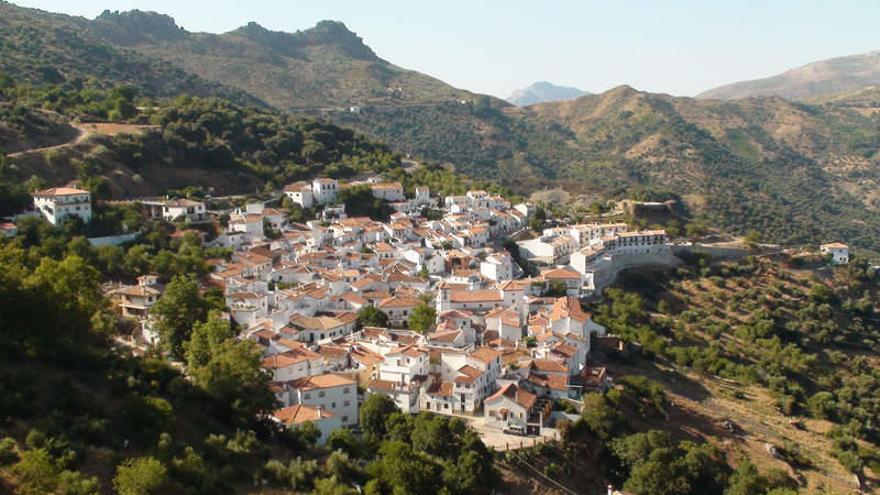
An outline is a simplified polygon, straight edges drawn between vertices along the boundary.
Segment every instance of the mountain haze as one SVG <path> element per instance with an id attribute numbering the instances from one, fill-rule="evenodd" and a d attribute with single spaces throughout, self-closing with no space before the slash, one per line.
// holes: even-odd
<path id="1" fill-rule="evenodd" d="M 787 99 L 803 101 L 851 91 L 866 87 L 880 84 L 880 50 L 867 53 L 834 58 L 815 62 L 789 70 L 781 74 L 766 78 L 732 83 L 700 93 L 697 98 L 728 100 L 759 96 L 779 96 Z"/>
<path id="2" fill-rule="evenodd" d="M 573 99 L 590 93 L 573 87 L 558 86 L 546 81 L 536 82 L 525 88 L 516 90 L 509 95 L 506 100 L 511 103 L 518 106 L 525 106 L 533 104 Z"/>

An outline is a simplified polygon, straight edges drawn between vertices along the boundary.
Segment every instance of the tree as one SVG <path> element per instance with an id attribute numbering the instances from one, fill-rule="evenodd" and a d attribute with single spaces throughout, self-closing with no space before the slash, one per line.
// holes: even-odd
<path id="1" fill-rule="evenodd" d="M 529 220 L 529 227 L 533 230 L 539 233 L 543 231 L 543 227 L 546 221 L 546 210 L 542 206 L 538 206 L 535 210 L 534 214 Z"/>
<path id="2" fill-rule="evenodd" d="M 359 438 L 355 436 L 349 428 L 341 428 L 332 431 L 328 437 L 327 444 L 327 448 L 332 451 L 338 451 L 343 452 L 352 457 L 357 458 L 364 454 L 364 446 Z"/>
<path id="3" fill-rule="evenodd" d="M 767 482 L 760 474 L 756 466 L 747 459 L 741 459 L 736 469 L 729 479 L 728 486 L 724 492 L 724 495 L 748 495 L 766 493 L 768 486 Z"/>
<path id="4" fill-rule="evenodd" d="M 357 316 L 358 325 L 362 327 L 366 326 L 383 327 L 387 327 L 389 323 L 388 315 L 371 305 L 366 305 L 359 310 Z"/>
<path id="5" fill-rule="evenodd" d="M 197 322 L 193 327 L 190 339 L 184 344 L 186 361 L 188 366 L 193 369 L 205 366 L 210 362 L 216 350 L 225 341 L 234 337 L 229 321 L 224 320 L 218 312 L 212 311 L 205 322 Z"/>
<path id="6" fill-rule="evenodd" d="M 384 395 L 375 394 L 369 396 L 364 402 L 359 411 L 359 423 L 365 434 L 376 440 L 381 439 L 387 433 L 386 424 L 387 417 L 398 410 L 394 402 Z"/>
<path id="7" fill-rule="evenodd" d="M 368 470 L 374 477 L 379 479 L 380 483 L 388 488 L 388 493 L 403 494 L 411 494 L 436 493 L 438 488 L 437 481 L 441 473 L 438 465 L 432 462 L 424 453 L 416 451 L 408 443 L 398 441 L 383 442 L 376 460 L 369 466 Z"/>
<path id="8" fill-rule="evenodd" d="M 349 454 L 339 451 L 334 451 L 328 456 L 325 467 L 328 474 L 339 481 L 348 483 L 351 482 L 359 481 L 363 474 L 361 469 L 356 462 L 352 460 Z"/>
<path id="9" fill-rule="evenodd" d="M 568 289 L 566 285 L 563 281 L 555 280 L 550 282 L 550 283 L 544 294 L 545 297 L 553 297 L 557 298 L 566 296 Z"/>
<path id="10" fill-rule="evenodd" d="M 314 495 L 357 495 L 360 493 L 356 488 L 344 484 L 338 480 L 335 476 L 330 476 L 332 477 L 320 479 L 315 482 L 315 488 L 313 492 Z"/>
<path id="11" fill-rule="evenodd" d="M 424 302 L 423 302 L 414 308 L 408 322 L 410 329 L 419 332 L 424 333 L 434 325 L 436 321 L 436 310 L 434 306 Z"/>
<path id="12" fill-rule="evenodd" d="M 117 474 L 113 481 L 114 487 L 119 495 L 146 495 L 162 493 L 162 489 L 167 480 L 167 469 L 163 463 L 152 457 L 141 457 L 126 460 L 117 467 Z"/>
<path id="13" fill-rule="evenodd" d="M 194 324 L 203 321 L 207 318 L 209 306 L 199 293 L 198 284 L 195 278 L 191 276 L 177 276 L 166 286 L 165 290 L 151 310 L 151 314 L 156 318 L 155 328 L 159 336 L 161 346 L 177 357 L 183 357 L 184 345 L 189 339 Z"/>
<path id="14" fill-rule="evenodd" d="M 581 420 L 602 440 L 610 440 L 619 431 L 623 421 L 623 417 L 616 406 L 611 403 L 606 397 L 600 393 L 589 393 L 583 396 L 583 409 Z"/>
<path id="15" fill-rule="evenodd" d="M 313 421 L 306 421 L 304 422 L 290 427 L 290 430 L 296 438 L 298 442 L 302 447 L 309 448 L 314 447 L 321 435 L 321 431 Z"/>
<path id="16" fill-rule="evenodd" d="M 96 477 L 87 478 L 79 472 L 65 469 L 66 460 L 56 459 L 44 448 L 36 448 L 22 452 L 20 460 L 12 469 L 19 481 L 18 492 L 24 495 L 42 495 L 48 493 L 62 493 L 66 495 L 94 495 L 100 492 L 98 482 Z"/>
<path id="17" fill-rule="evenodd" d="M 256 345 L 248 340 L 237 341 L 230 338 L 213 345 L 209 345 L 207 351 L 210 356 L 204 364 L 191 369 L 190 372 L 196 384 L 224 404 L 246 416 L 250 416 L 273 410 L 278 403 L 269 388 L 270 377 L 261 367 L 261 354 Z M 206 357 L 195 351 L 192 357 L 202 359 Z"/>

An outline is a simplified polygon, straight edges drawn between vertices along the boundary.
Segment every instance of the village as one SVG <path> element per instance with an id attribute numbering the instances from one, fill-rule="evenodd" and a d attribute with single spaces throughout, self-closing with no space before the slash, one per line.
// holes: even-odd
<path id="1" fill-rule="evenodd" d="M 509 239 L 528 229 L 537 206 L 527 202 L 517 204 L 478 189 L 459 196 L 433 197 L 428 189 L 420 186 L 408 198 L 401 184 L 374 177 L 354 184 L 321 177 L 284 187 L 285 202 L 320 211 L 318 218 L 301 223 L 289 222 L 284 211 L 265 202 L 246 203 L 230 211 L 222 232 L 207 244 L 232 250 L 229 260 L 217 262 L 203 285 L 222 289 L 228 311 L 226 316 L 240 330 L 239 338 L 251 340 L 262 348 L 262 367 L 271 377 L 273 390 L 281 407 L 272 414 L 276 421 L 295 427 L 309 421 L 319 429 L 322 443 L 338 428 L 357 428 L 359 407 L 369 395 L 380 394 L 390 398 L 401 411 L 455 415 L 468 421 L 491 446 L 508 446 L 528 437 L 552 436 L 554 423 L 578 408 L 581 395 L 613 386 L 613 379 L 596 355 L 598 351 L 620 352 L 624 344 L 594 321 L 581 302 L 599 296 L 622 269 L 647 265 L 676 266 L 675 253 L 690 246 L 671 241 L 664 230 L 631 230 L 626 223 L 554 224 L 533 237 L 514 242 Z M 136 285 L 113 287 L 108 291 L 123 317 L 138 322 L 129 344 L 141 351 L 159 343 L 149 310 L 162 296 L 163 286 L 155 275 L 144 275 Z M 54 225 L 70 215 L 88 223 L 92 211 L 89 192 L 67 186 L 39 191 L 33 195 L 36 212 Z M 203 201 L 178 198 L 138 200 L 150 218 L 189 226 L 216 218 Z M 341 190 L 355 185 L 369 188 L 372 195 L 395 211 L 386 222 L 348 215 L 338 199 Z M 848 246 L 836 242 L 820 248 L 840 265 L 849 261 Z M 538 268 L 526 271 L 523 262 Z"/>

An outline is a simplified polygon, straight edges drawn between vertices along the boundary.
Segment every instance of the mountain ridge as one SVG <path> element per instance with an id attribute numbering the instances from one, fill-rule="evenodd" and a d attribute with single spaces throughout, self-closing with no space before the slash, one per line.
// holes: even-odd
<path id="1" fill-rule="evenodd" d="M 573 99 L 582 96 L 590 94 L 589 92 L 573 87 L 562 86 L 556 85 L 547 81 L 538 81 L 526 87 L 513 91 L 505 100 L 517 106 L 527 106 L 532 104 Z"/>
<path id="2" fill-rule="evenodd" d="M 880 49 L 860 54 L 836 57 L 812 62 L 769 77 L 736 82 L 717 87 L 698 94 L 696 98 L 729 100 L 757 96 L 779 96 L 792 100 L 804 101 L 856 90 L 863 87 L 880 84 Z"/>

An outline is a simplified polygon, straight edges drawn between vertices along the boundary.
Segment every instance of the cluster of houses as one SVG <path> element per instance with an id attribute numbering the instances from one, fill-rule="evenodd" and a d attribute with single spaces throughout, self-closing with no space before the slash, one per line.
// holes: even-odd
<path id="1" fill-rule="evenodd" d="M 540 237 L 518 242 L 520 254 L 525 258 L 533 262 L 550 265 L 566 265 L 578 273 L 581 279 L 576 281 L 581 284 L 585 290 L 597 293 L 613 281 L 620 270 L 633 266 L 649 264 L 670 266 L 677 262 L 665 230 L 630 231 L 626 223 L 610 223 L 606 224 L 590 223 L 545 229 Z"/>
<path id="2" fill-rule="evenodd" d="M 361 183 L 395 211 L 387 221 L 347 216 L 337 196 L 345 186 L 332 179 L 321 178 L 284 187 L 283 195 L 304 208 L 320 207 L 320 218 L 302 223 L 289 222 L 284 212 L 260 202 L 235 209 L 212 244 L 232 248 L 230 259 L 216 262 L 206 284 L 222 289 L 230 318 L 240 329 L 241 338 L 253 341 L 262 348 L 262 366 L 272 378 L 272 388 L 282 407 L 272 416 L 288 426 L 311 422 L 320 429 L 322 442 L 335 429 L 357 425 L 359 405 L 367 394 L 387 395 L 402 411 L 481 416 L 487 425 L 538 434 L 550 417 L 555 401 L 579 398 L 586 391 L 603 389 L 611 383 L 604 368 L 591 365 L 595 344 L 611 339 L 582 307 L 579 299 L 601 289 L 621 268 L 641 263 L 665 263 L 673 254 L 664 230 L 630 232 L 626 224 L 580 224 L 547 229 L 537 238 L 518 242 L 519 255 L 543 267 L 538 274 L 528 277 L 502 244 L 511 234 L 524 230 L 535 208 L 527 203 L 513 205 L 503 197 L 474 189 L 463 195 L 432 198 L 427 188 L 419 188 L 408 198 L 400 184 L 372 179 Z M 146 346 L 157 342 L 150 310 L 164 290 L 155 276 L 143 276 L 132 286 L 117 287 L 112 293 L 123 316 L 141 322 L 137 336 Z M 35 193 L 36 208 L 54 224 L 67 215 L 78 215 L 88 222 L 90 198 L 84 190 L 57 188 Z M 214 220 L 201 201 L 169 199 L 142 202 L 153 218 L 194 223 Z M 419 333 L 409 328 L 410 317 L 427 306 L 435 311 L 433 326 Z M 358 313 L 371 306 L 388 321 L 381 328 L 359 321 Z M 434 211 L 430 219 L 421 214 L 426 207 Z"/>
<path id="3" fill-rule="evenodd" d="M 345 215 L 344 209 L 332 202 L 341 186 L 329 178 L 290 185 L 283 191 L 293 202 L 336 209 L 334 216 L 303 223 L 289 223 L 283 213 L 262 203 L 245 205 L 232 213 L 222 233 L 211 242 L 235 249 L 228 261 L 217 262 L 206 283 L 223 289 L 230 319 L 241 329 L 241 336 L 262 346 L 264 369 L 271 375 L 275 394 L 283 406 L 274 416 L 285 424 L 316 423 L 324 438 L 335 428 L 356 425 L 362 393 L 388 395 L 403 411 L 479 415 L 498 427 L 515 424 L 535 431 L 548 420 L 554 400 L 579 397 L 585 390 L 602 388 L 609 382 L 604 370 L 587 365 L 592 344 L 605 333 L 580 306 L 584 277 L 569 266 L 551 267 L 529 278 L 500 245 L 511 233 L 524 229 L 534 208 L 528 204 L 511 205 L 506 199 L 480 190 L 436 200 L 422 187 L 409 199 L 397 183 L 366 182 L 376 198 L 389 202 L 396 211 L 387 222 Z M 122 315 L 141 321 L 140 339 L 147 344 L 157 343 L 149 310 L 163 292 L 155 277 L 146 276 L 135 285 L 114 290 Z M 166 218 L 166 205 L 186 208 L 169 218 L 200 221 L 206 210 L 198 201 L 154 204 L 156 217 Z M 433 326 L 421 334 L 407 327 L 418 306 L 430 306 L 437 314 Z M 369 305 L 388 317 L 386 327 L 362 326 L 357 313 Z M 439 213 L 430 220 L 420 214 L 425 205 Z M 270 226 L 278 234 L 269 239 L 264 229 Z M 548 294 L 550 288 L 564 286 L 563 293 Z"/>

